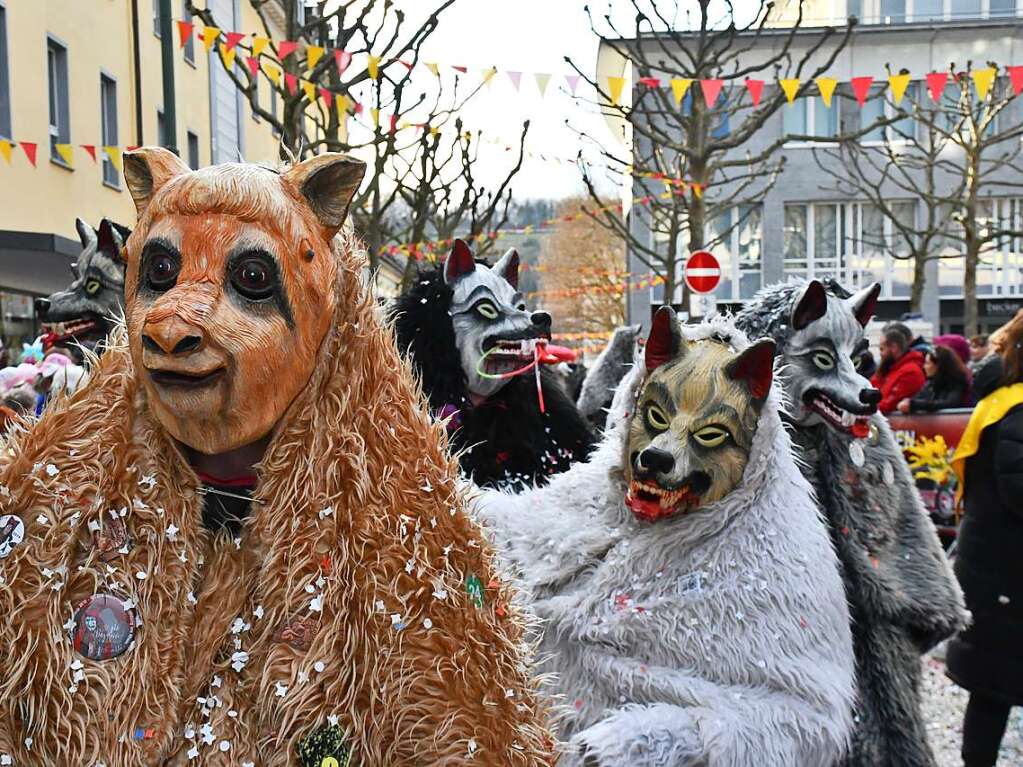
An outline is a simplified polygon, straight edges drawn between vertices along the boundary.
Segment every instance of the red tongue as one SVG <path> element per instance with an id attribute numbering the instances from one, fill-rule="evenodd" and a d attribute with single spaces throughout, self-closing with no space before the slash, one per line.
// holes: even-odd
<path id="1" fill-rule="evenodd" d="M 857 419 L 852 426 L 851 432 L 854 437 L 862 439 L 869 436 L 869 421 Z"/>
<path id="2" fill-rule="evenodd" d="M 566 347 L 549 344 L 539 344 L 540 351 L 539 361 L 544 364 L 557 364 L 561 362 L 575 362 L 577 355 L 573 350 Z"/>

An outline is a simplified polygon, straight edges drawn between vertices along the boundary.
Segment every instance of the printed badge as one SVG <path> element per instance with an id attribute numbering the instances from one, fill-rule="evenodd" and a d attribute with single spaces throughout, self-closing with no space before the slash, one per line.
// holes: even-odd
<path id="1" fill-rule="evenodd" d="M 24 525 L 21 519 L 13 514 L 0 517 L 0 559 L 4 559 L 12 552 L 15 547 L 21 543 L 24 537 Z"/>
<path id="2" fill-rule="evenodd" d="M 77 652 L 85 658 L 96 661 L 102 661 L 114 659 L 125 653 L 133 644 L 138 623 L 133 609 L 127 607 L 121 599 L 110 594 L 94 594 L 79 604 L 73 618 L 74 627 L 71 633 L 72 644 Z"/>
<path id="3" fill-rule="evenodd" d="M 92 531 L 92 540 L 93 546 L 98 555 L 99 560 L 106 563 L 111 561 L 132 548 L 133 542 L 127 531 L 127 527 L 123 519 L 114 512 L 110 512 L 107 518 L 103 520 L 101 529 Z"/>
<path id="4" fill-rule="evenodd" d="M 314 618 L 302 616 L 293 616 L 276 631 L 273 637 L 274 642 L 286 644 L 300 651 L 309 651 L 319 625 L 318 620 Z"/>
<path id="5" fill-rule="evenodd" d="M 344 733 L 339 725 L 321 727 L 300 741 L 297 746 L 297 754 L 301 767 L 353 767 L 352 753 L 345 742 Z"/>

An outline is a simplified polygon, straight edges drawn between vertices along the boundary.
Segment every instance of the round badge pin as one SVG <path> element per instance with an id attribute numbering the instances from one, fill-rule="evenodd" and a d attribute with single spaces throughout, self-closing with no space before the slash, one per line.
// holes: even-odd
<path id="1" fill-rule="evenodd" d="M 857 467 L 862 467 L 865 463 L 865 453 L 862 445 L 859 440 L 852 440 L 849 445 L 849 453 L 852 463 Z"/>
<path id="2" fill-rule="evenodd" d="M 893 484 L 895 480 L 895 474 L 894 469 L 891 464 L 886 462 L 884 465 L 882 470 L 884 483 L 889 486 Z"/>
<path id="3" fill-rule="evenodd" d="M 126 605 L 122 599 L 110 594 L 94 594 L 81 602 L 76 608 L 73 620 L 74 626 L 71 632 L 71 639 L 75 650 L 85 658 L 96 661 L 102 661 L 114 659 L 125 653 L 133 644 L 138 623 L 134 610 Z"/>
<path id="4" fill-rule="evenodd" d="M 18 516 L 12 515 L 5 515 L 0 518 L 0 559 L 4 559 L 12 552 L 15 547 L 21 543 L 24 537 L 24 524 Z"/>

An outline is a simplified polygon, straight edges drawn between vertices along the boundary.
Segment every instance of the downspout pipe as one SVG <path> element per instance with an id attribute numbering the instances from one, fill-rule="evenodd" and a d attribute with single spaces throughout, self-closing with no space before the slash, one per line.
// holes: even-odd
<path id="1" fill-rule="evenodd" d="M 161 53 L 163 76 L 164 147 L 178 155 L 176 136 L 177 121 L 176 116 L 175 86 L 174 79 L 175 53 L 172 28 L 172 17 L 171 0 L 159 0 L 161 41 Z"/>

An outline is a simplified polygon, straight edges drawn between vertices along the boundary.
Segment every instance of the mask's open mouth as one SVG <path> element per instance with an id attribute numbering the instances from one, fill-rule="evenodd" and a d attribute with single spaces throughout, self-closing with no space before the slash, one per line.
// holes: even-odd
<path id="1" fill-rule="evenodd" d="M 76 339 L 82 339 L 106 335 L 107 327 L 106 323 L 94 318 L 84 317 L 83 318 L 62 322 L 63 331 L 53 342 L 60 343 Z M 45 328 L 52 330 L 58 323 L 53 322 L 43 324 Z"/>
<path id="2" fill-rule="evenodd" d="M 819 389 L 811 389 L 806 392 L 803 399 L 806 408 L 818 414 L 831 426 L 837 430 L 861 439 L 869 435 L 870 416 L 874 411 L 855 413 L 841 406 Z"/>
<path id="3" fill-rule="evenodd" d="M 170 388 L 183 388 L 194 389 L 212 386 L 219 382 L 226 372 L 226 368 L 221 367 L 205 373 L 196 373 L 183 371 L 157 370 L 151 369 L 149 373 L 153 382 L 160 386 Z"/>
<path id="4" fill-rule="evenodd" d="M 511 372 L 520 369 L 534 361 L 537 344 L 541 339 L 537 338 L 511 340 L 505 339 L 488 339 L 484 350 L 486 354 L 483 363 L 484 372 L 494 375 Z"/>
<path id="5" fill-rule="evenodd" d="M 675 489 L 665 489 L 656 484 L 636 479 L 632 481 L 625 499 L 625 504 L 639 520 L 651 522 L 699 506 L 700 494 L 693 492 L 687 484 Z"/>

